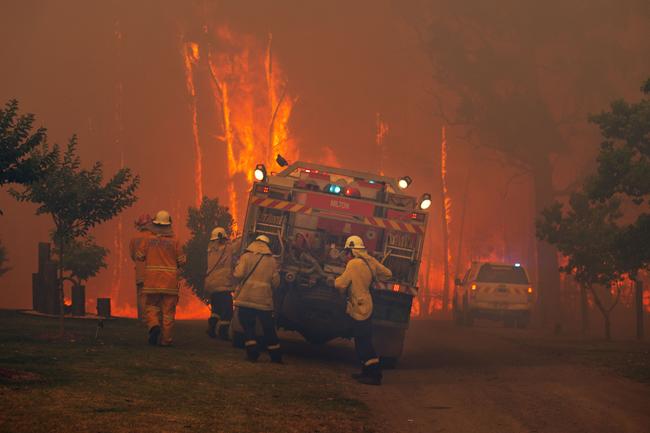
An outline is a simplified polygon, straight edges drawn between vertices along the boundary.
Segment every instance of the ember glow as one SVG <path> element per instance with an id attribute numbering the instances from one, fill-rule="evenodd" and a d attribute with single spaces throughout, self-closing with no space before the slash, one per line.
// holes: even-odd
<path id="1" fill-rule="evenodd" d="M 192 125 L 193 147 L 195 157 L 194 172 L 195 194 L 195 204 L 199 206 L 203 196 L 202 159 L 202 152 L 199 140 L 199 135 L 197 109 L 197 99 L 196 88 L 194 82 L 194 69 L 199 60 L 199 47 L 197 43 L 192 42 L 183 43 L 183 53 L 186 87 L 190 102 L 190 108 Z"/>
<path id="2" fill-rule="evenodd" d="M 379 157 L 379 173 L 383 176 L 385 175 L 384 171 L 385 149 L 384 141 L 386 136 L 389 131 L 389 127 L 387 123 L 382 119 L 380 113 L 376 113 L 376 144 Z"/>

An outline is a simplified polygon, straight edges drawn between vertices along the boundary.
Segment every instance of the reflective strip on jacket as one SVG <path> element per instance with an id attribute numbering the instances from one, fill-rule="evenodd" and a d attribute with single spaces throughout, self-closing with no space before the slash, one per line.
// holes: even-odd
<path id="1" fill-rule="evenodd" d="M 246 307 L 266 311 L 273 311 L 273 290 L 280 284 L 280 277 L 277 269 L 277 265 L 276 261 L 273 257 L 270 249 L 266 243 L 259 241 L 253 241 L 242 255 L 234 271 L 233 276 L 240 281 L 247 276 L 249 277 L 243 283 L 238 285 L 234 296 L 234 305 L 241 307 Z M 259 261 L 259 265 L 255 266 Z"/>
<path id="2" fill-rule="evenodd" d="M 370 292 L 370 288 L 373 278 L 382 281 L 392 277 L 392 272 L 364 250 L 352 250 L 355 257 L 348 262 L 344 271 L 335 281 L 335 287 L 343 293 L 347 295 L 346 313 L 354 319 L 360 321 L 368 319 L 371 315 L 373 310 L 373 304 Z"/>
<path id="3" fill-rule="evenodd" d="M 238 255 L 241 245 L 241 237 L 229 242 L 221 243 L 217 241 L 211 241 L 208 248 L 207 265 L 207 275 L 205 279 L 204 290 L 209 294 L 216 292 L 232 291 L 234 286 L 233 271 L 233 256 Z"/>
<path id="4" fill-rule="evenodd" d="M 178 295 L 179 289 L 178 284 L 179 270 L 179 266 L 185 263 L 185 257 L 182 252 L 181 246 L 178 240 L 171 234 L 152 234 L 149 238 L 145 239 L 136 250 L 136 259 L 144 263 L 144 286 L 141 293 L 158 293 L 174 295 Z"/>

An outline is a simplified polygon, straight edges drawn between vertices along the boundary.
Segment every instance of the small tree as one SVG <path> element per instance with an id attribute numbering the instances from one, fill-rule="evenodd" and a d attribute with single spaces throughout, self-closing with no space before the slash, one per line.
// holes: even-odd
<path id="1" fill-rule="evenodd" d="M 50 160 L 50 155 L 46 153 L 39 153 L 33 152 L 46 141 L 46 128 L 39 128 L 33 131 L 34 114 L 18 115 L 18 101 L 11 100 L 5 104 L 5 108 L 0 110 L 0 187 L 8 183 L 28 184 L 42 175 L 44 168 Z"/>
<path id="2" fill-rule="evenodd" d="M 591 116 L 590 120 L 598 125 L 604 138 L 597 160 L 597 172 L 585 185 L 590 198 L 605 202 L 613 197 L 630 202 L 630 213 L 636 216 L 636 220 L 625 228 L 618 247 L 620 251 L 623 269 L 635 283 L 636 293 L 637 338 L 643 338 L 643 286 L 637 275 L 640 270 L 646 268 L 650 262 L 649 238 L 650 234 L 650 214 L 646 213 L 650 190 L 650 78 L 640 88 L 644 96 L 638 103 L 629 103 L 623 100 L 616 100 L 610 104 L 610 111 Z M 645 203 L 646 208 L 640 207 Z"/>
<path id="3" fill-rule="evenodd" d="M 611 304 L 606 306 L 603 298 L 596 288 L 599 284 L 609 290 L 613 283 L 622 278 L 620 246 L 622 231 L 615 222 L 621 217 L 620 202 L 614 199 L 601 202 L 590 201 L 584 193 L 574 193 L 570 198 L 568 211 L 564 212 L 563 206 L 558 202 L 543 211 L 542 216 L 537 222 L 537 235 L 540 240 L 544 240 L 557 247 L 568 259 L 567 265 L 560 268 L 561 271 L 574 276 L 581 289 L 591 293 L 595 303 L 604 318 L 606 339 L 611 339 L 611 329 L 610 314 L 617 304 L 620 296 L 620 288 L 616 285 L 616 296 Z"/>
<path id="4" fill-rule="evenodd" d="M 208 298 L 204 291 L 204 282 L 207 270 L 207 250 L 211 232 L 215 227 L 220 226 L 224 228 L 229 236 L 232 231 L 233 219 L 227 207 L 219 205 L 218 198 L 211 199 L 207 197 L 203 197 L 200 208 L 189 206 L 186 225 L 190 229 L 191 237 L 184 246 L 184 250 L 187 257 L 187 262 L 182 271 L 182 275 L 197 297 L 207 302 Z"/>
<path id="5" fill-rule="evenodd" d="M 75 286 L 81 286 L 90 278 L 96 276 L 101 269 L 107 267 L 105 259 L 109 252 L 109 250 L 95 243 L 93 237 L 89 237 L 82 239 L 75 239 L 64 245 L 64 254 L 61 255 L 59 249 L 55 248 L 54 253 L 58 256 L 63 258 L 62 267 L 65 273 L 63 279 L 69 281 Z M 60 245 L 55 238 L 55 244 Z"/>
<path id="6" fill-rule="evenodd" d="M 65 256 L 66 250 L 64 246 L 72 243 L 75 239 L 85 237 L 90 230 L 97 225 L 114 217 L 137 200 L 135 193 L 139 184 L 139 177 L 133 175 L 128 167 L 121 169 L 105 183 L 102 163 L 96 162 L 89 170 L 81 168 L 81 161 L 76 149 L 77 141 L 74 135 L 63 152 L 56 144 L 51 151 L 45 143 L 39 150 L 38 156 L 51 155 L 50 161 L 38 181 L 25 186 L 22 191 L 11 190 L 12 195 L 18 200 L 32 202 L 38 205 L 36 215 L 49 214 L 54 222 L 54 231 L 53 236 L 61 253 L 58 268 L 58 276 L 60 303 L 60 330 L 62 336 L 64 331 L 63 314 L 63 285 Z"/>

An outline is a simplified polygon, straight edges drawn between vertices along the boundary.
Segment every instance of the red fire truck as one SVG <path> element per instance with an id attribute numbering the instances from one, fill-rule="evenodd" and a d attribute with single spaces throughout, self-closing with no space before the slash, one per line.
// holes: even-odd
<path id="1" fill-rule="evenodd" d="M 255 170 L 255 181 L 250 194 L 243 232 L 244 246 L 263 233 L 271 239 L 271 247 L 279 262 L 282 283 L 274 295 L 277 327 L 298 332 L 309 342 L 322 343 L 338 337 L 351 337 L 345 318 L 345 297 L 331 286 L 331 280 L 343 272 L 346 263 L 340 258 L 346 237 L 354 234 L 362 237 L 369 252 L 391 269 L 393 276 L 392 281 L 375 283 L 371 289 L 374 306 L 372 320 L 376 348 L 386 366 L 394 365 L 402 352 L 404 337 L 409 324 L 412 301 L 418 290 L 417 281 L 428 217 L 426 210 L 431 206 L 431 196 L 425 193 L 420 199 L 403 193 L 412 181 L 408 176 L 399 179 L 297 161 L 276 174 L 267 175 L 265 167 L 259 164 Z M 234 342 L 237 338 L 238 323 L 233 323 Z"/>

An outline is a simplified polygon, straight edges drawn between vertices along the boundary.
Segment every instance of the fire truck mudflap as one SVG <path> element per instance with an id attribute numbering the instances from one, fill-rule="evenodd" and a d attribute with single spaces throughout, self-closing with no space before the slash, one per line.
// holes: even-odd
<path id="1" fill-rule="evenodd" d="M 417 279 L 428 218 L 426 210 L 430 204 L 430 195 L 425 193 L 420 200 L 404 194 L 397 179 L 297 161 L 280 173 L 266 176 L 254 183 L 249 199 L 246 218 L 243 228 L 243 248 L 258 235 L 265 234 L 271 239 L 271 246 L 279 265 L 282 282 L 274 294 L 276 323 L 279 328 L 297 331 L 310 343 L 323 343 L 333 339 L 351 337 L 350 322 L 345 312 L 346 298 L 332 286 L 333 279 L 342 273 L 345 266 L 341 253 L 346 238 L 353 234 L 361 236 L 369 252 L 383 262 L 394 274 L 390 282 L 373 282 L 371 289 L 374 304 L 372 318 L 374 343 L 385 367 L 393 367 L 402 353 L 405 333 L 408 328 L 413 297 L 417 294 Z M 241 328 L 235 315 L 232 328 L 234 344 L 241 343 Z"/>

